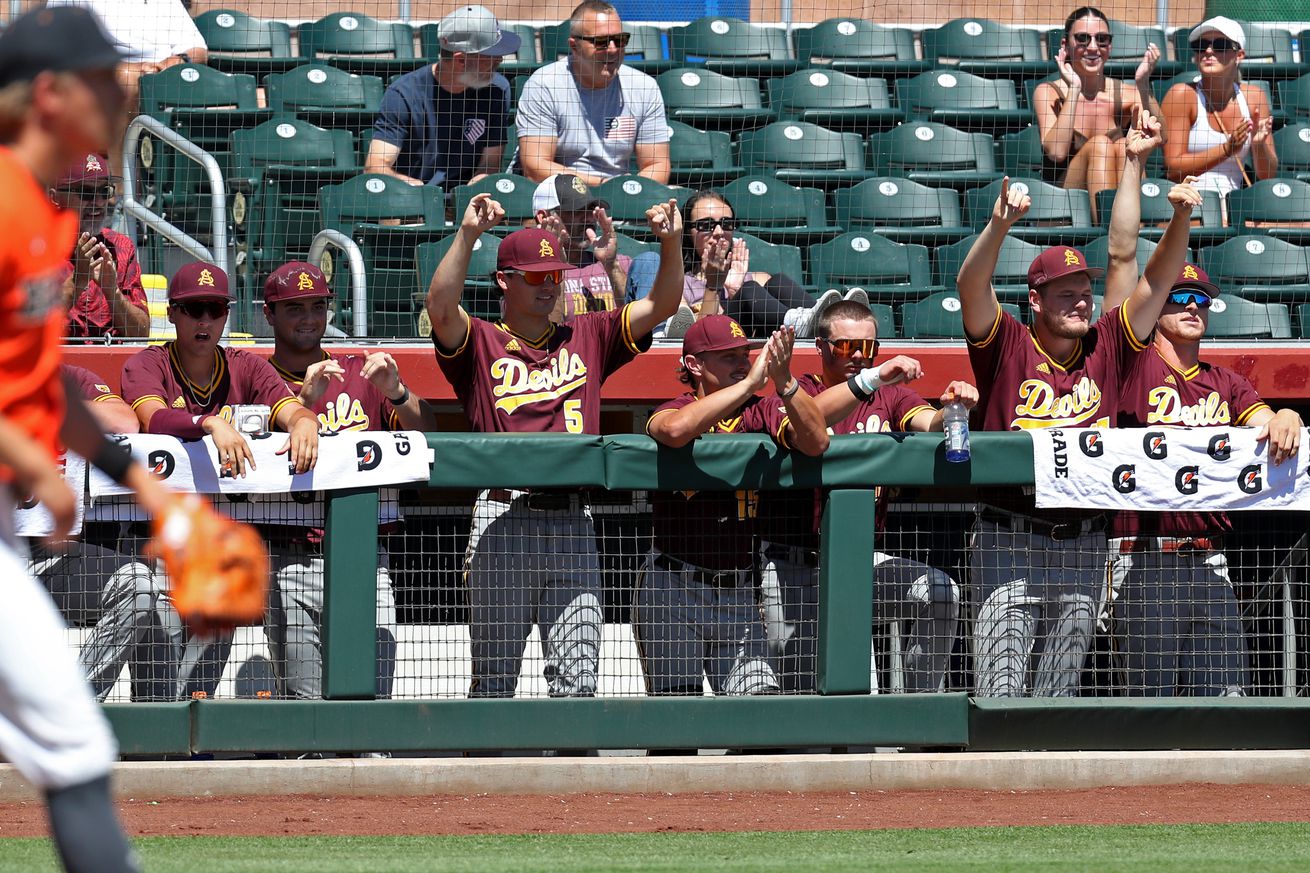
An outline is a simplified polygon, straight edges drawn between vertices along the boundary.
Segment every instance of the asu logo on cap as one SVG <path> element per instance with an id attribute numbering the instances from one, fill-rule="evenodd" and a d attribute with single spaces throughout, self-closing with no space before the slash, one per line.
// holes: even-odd
<path id="1" fill-rule="evenodd" d="M 298 273 L 297 290 L 312 290 L 314 287 L 314 280 L 306 272 L 302 271 Z"/>
<path id="2" fill-rule="evenodd" d="M 1074 266 L 1081 265 L 1081 260 L 1077 252 L 1071 249 L 1064 249 L 1064 262 L 1066 266 Z"/>
<path id="3" fill-rule="evenodd" d="M 199 274 L 196 284 L 199 286 L 210 287 L 215 287 L 215 282 L 214 277 L 211 271 L 207 269 L 202 269 Z"/>
<path id="4" fill-rule="evenodd" d="M 730 324 L 730 335 L 735 338 L 745 338 L 745 333 L 737 321 L 732 320 Z"/>
<path id="5" fill-rule="evenodd" d="M 1195 267 L 1191 264 L 1186 264 L 1182 273 L 1183 278 L 1193 280 L 1199 280 L 1200 277 Z"/>
<path id="6" fill-rule="evenodd" d="M 555 257 L 556 254 L 554 249 L 548 240 L 542 239 L 539 245 L 539 256 L 543 258 L 550 257 Z"/>

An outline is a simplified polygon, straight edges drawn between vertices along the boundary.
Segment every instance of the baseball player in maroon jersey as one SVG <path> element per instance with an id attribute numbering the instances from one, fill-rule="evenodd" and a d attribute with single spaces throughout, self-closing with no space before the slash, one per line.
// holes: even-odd
<path id="1" fill-rule="evenodd" d="M 990 220 L 967 255 L 957 278 L 964 326 L 980 399 L 971 416 L 976 430 L 1108 427 L 1117 413 L 1119 388 L 1137 356 L 1147 348 L 1157 318 L 1186 256 L 1191 209 L 1200 203 L 1200 194 L 1188 183 L 1176 185 L 1168 195 L 1175 214 L 1130 297 L 1092 324 L 1091 268 L 1081 251 L 1054 245 L 1035 258 L 1027 273 L 1033 325 L 1027 328 L 1001 309 L 990 281 L 1006 232 L 1031 206 L 1028 195 L 1010 188 L 1005 178 Z M 1046 511 L 1038 518 L 1031 490 L 983 489 L 974 530 L 970 579 L 976 611 L 972 636 L 976 693 L 985 696 L 1070 696 L 1075 695 L 1104 587 L 1108 550 L 1105 514 L 1074 509 Z M 1160 138 L 1159 124 L 1147 113 L 1140 113 L 1139 124 L 1129 132 L 1123 186 L 1139 184 L 1141 162 Z"/>
<path id="2" fill-rule="evenodd" d="M 131 405 L 145 433 L 166 434 L 188 440 L 212 436 L 220 463 L 235 476 L 244 476 L 247 465 L 253 465 L 253 454 L 245 437 L 231 423 L 231 406 L 243 404 L 261 404 L 270 407 L 272 423 L 290 434 L 284 449 L 297 473 L 313 468 L 318 450 L 318 418 L 300 402 L 269 362 L 252 353 L 219 345 L 231 300 L 226 273 L 212 263 L 196 262 L 183 266 L 169 283 L 169 318 L 177 327 L 177 340 L 144 349 L 126 361 L 122 375 L 123 396 Z M 188 640 L 178 681 L 185 684 L 185 694 L 212 697 L 230 648 L 230 636 L 217 641 L 217 651 L 208 656 L 196 676 L 192 675 L 209 640 Z"/>
<path id="3" fill-rule="evenodd" d="M 759 582 L 754 552 L 758 495 L 754 490 L 651 491 L 653 538 L 637 594 L 634 629 L 651 695 L 700 695 L 706 676 L 715 694 L 740 695 L 776 693 L 780 687 L 770 656 L 759 601 Z M 682 377 L 691 390 L 659 406 L 647 421 L 646 432 L 662 445 L 679 448 L 705 434 L 758 432 L 771 434 L 781 444 L 812 456 L 821 455 L 830 440 L 817 404 L 792 375 L 790 368 L 794 334 L 790 328 L 775 332 L 752 364 L 745 330 L 728 315 L 710 315 L 689 327 L 683 342 Z M 755 394 L 771 380 L 778 396 L 766 399 Z"/>
<path id="4" fill-rule="evenodd" d="M 555 236 L 536 227 L 509 234 L 500 245 L 495 279 L 503 295 L 503 319 L 495 323 L 469 316 L 459 305 L 472 248 L 479 236 L 504 220 L 504 210 L 485 193 L 472 199 L 451 246 L 432 279 L 426 301 L 438 363 L 464 407 L 471 429 L 478 432 L 538 432 L 599 433 L 600 389 L 605 377 L 649 346 L 649 332 L 675 312 L 682 290 L 681 222 L 676 203 L 656 204 L 646 215 L 661 248 L 662 262 L 652 295 L 614 310 L 582 314 L 560 325 L 551 322 L 564 272 L 572 266 L 561 258 Z M 475 504 L 466 565 L 471 609 L 472 673 L 470 697 L 508 697 L 514 695 L 526 640 L 534 625 L 539 626 L 550 696 L 592 696 L 596 691 L 602 612 L 601 575 L 589 505 L 580 491 L 491 489 L 481 492 Z"/>
<path id="5" fill-rule="evenodd" d="M 290 262 L 276 269 L 264 283 L 264 314 L 274 332 L 275 350 L 269 362 L 304 405 L 318 417 L 320 433 L 409 429 L 434 432 L 438 426 L 432 408 L 403 385 L 395 360 L 383 351 L 370 354 L 332 354 L 322 348 L 332 291 L 320 269 L 306 262 Z M 320 627 L 324 592 L 323 529 L 267 525 L 260 526 L 269 546 L 277 598 L 269 626 L 274 664 L 288 697 L 321 698 L 322 678 Z M 396 661 L 395 602 L 386 550 L 380 546 L 377 574 L 377 607 L 378 697 L 390 697 Z M 390 534 L 401 526 L 394 490 L 382 500 L 379 530 Z"/>
<path id="6" fill-rule="evenodd" d="M 1248 684 L 1248 652 L 1238 604 L 1228 574 L 1222 542 L 1232 529 L 1227 513 L 1163 512 L 1120 512 L 1114 518 L 1111 538 L 1113 609 L 1116 640 L 1126 672 L 1123 689 L 1129 695 L 1243 696 Z M 1245 377 L 1229 369 L 1204 362 L 1198 357 L 1211 306 L 1221 290 L 1200 267 L 1188 262 L 1179 273 L 1157 323 L 1155 341 L 1130 370 L 1121 392 L 1116 426 L 1135 428 L 1241 426 L 1262 428 L 1258 438 L 1268 440 L 1269 461 L 1278 465 L 1297 454 L 1303 422 L 1295 410 L 1272 411 Z M 1107 306 L 1124 295 L 1122 287 L 1107 285 Z"/>
<path id="7" fill-rule="evenodd" d="M 80 233 L 74 249 L 65 286 L 65 295 L 68 312 L 67 334 L 70 338 L 107 336 L 142 337 L 148 335 L 150 322 L 147 300 L 142 282 L 142 272 L 134 241 L 106 226 L 115 189 L 107 158 L 96 154 L 85 154 L 69 167 L 51 190 L 52 201 L 62 208 L 76 211 L 79 217 Z"/>
<path id="8" fill-rule="evenodd" d="M 918 360 L 897 355 L 876 366 L 878 324 L 866 305 L 853 300 L 836 303 L 822 313 L 815 328 L 823 371 L 797 377 L 803 391 L 814 396 L 832 435 L 942 430 L 942 414 L 905 384 L 923 375 Z M 784 691 L 809 694 L 815 690 L 818 604 L 818 528 L 823 492 L 765 491 L 760 496 L 760 555 L 770 646 L 778 660 Z M 880 550 L 875 552 L 875 624 L 910 623 L 901 663 L 905 691 L 942 691 L 958 620 L 959 598 L 957 582 L 940 570 Z M 966 381 L 952 381 L 940 397 L 943 403 L 958 399 L 971 409 L 978 399 L 977 390 Z M 880 488 L 876 521 L 879 531 L 885 527 L 887 496 Z M 791 438 L 791 424 L 788 420 L 783 437 Z"/>

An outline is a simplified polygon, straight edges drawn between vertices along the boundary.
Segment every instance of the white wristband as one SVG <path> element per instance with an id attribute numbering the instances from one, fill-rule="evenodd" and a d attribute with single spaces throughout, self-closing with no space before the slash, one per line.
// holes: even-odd
<path id="1" fill-rule="evenodd" d="M 860 388 L 866 395 L 870 396 L 880 388 L 884 384 L 879 375 L 880 367 L 875 366 L 860 371 L 852 377 L 852 382 Z"/>

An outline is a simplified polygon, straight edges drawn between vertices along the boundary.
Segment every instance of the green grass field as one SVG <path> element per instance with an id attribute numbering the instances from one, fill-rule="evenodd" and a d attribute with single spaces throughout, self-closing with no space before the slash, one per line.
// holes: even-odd
<path id="1" fill-rule="evenodd" d="M 1184 871 L 1302 871 L 1310 869 L 1310 824 L 1243 824 L 1235 825 L 987 828 L 918 830 L 537 836 L 266 838 L 174 837 L 140 839 L 137 844 L 148 873 L 397 873 L 449 871 L 627 871 L 940 871 L 970 869 L 993 871 Z M 48 843 L 42 839 L 0 839 L 0 873 L 42 873 L 57 869 Z"/>

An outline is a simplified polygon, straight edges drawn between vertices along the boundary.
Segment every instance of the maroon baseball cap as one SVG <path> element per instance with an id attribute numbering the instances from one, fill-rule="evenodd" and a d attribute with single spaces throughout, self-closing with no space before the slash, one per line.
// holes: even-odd
<path id="1" fill-rule="evenodd" d="M 204 262 L 194 262 L 181 267 L 173 277 L 168 286 L 168 298 L 169 302 L 199 299 L 211 299 L 232 300 L 227 274 L 218 266 Z"/>
<path id="2" fill-rule="evenodd" d="M 107 182 L 111 177 L 108 158 L 103 155 L 93 154 L 87 154 L 70 165 L 59 178 L 56 184 L 56 188 L 66 188 L 83 185 L 88 183 Z"/>
<path id="3" fill-rule="evenodd" d="M 1192 289 L 1199 289 L 1212 298 L 1221 294 L 1219 286 L 1213 282 L 1205 271 L 1195 264 L 1186 263 L 1171 288 L 1171 292 Z"/>
<path id="4" fill-rule="evenodd" d="M 560 270 L 572 270 L 573 266 L 562 259 L 559 253 L 559 242 L 553 233 L 537 228 L 528 228 L 509 234 L 500 244 L 497 257 L 497 270 L 514 269 L 535 271 Z"/>
<path id="5" fill-rule="evenodd" d="M 750 341 L 737 321 L 726 315 L 714 314 L 695 322 L 686 332 L 683 343 L 683 354 L 698 354 L 708 351 L 727 350 L 750 345 Z"/>
<path id="6" fill-rule="evenodd" d="M 1097 277 L 1104 273 L 1103 269 L 1089 266 L 1085 255 L 1077 249 L 1063 246 L 1053 246 L 1045 250 L 1031 263 L 1027 275 L 1027 283 L 1029 287 L 1035 289 L 1051 281 L 1064 276 L 1079 273 L 1086 273 L 1091 277 Z"/>
<path id="7" fill-rule="evenodd" d="M 265 281 L 263 289 L 265 303 L 272 303 L 296 299 L 333 297 L 333 293 L 322 271 L 317 267 L 309 263 L 300 261 L 293 261 L 285 264 L 275 270 Z"/>

